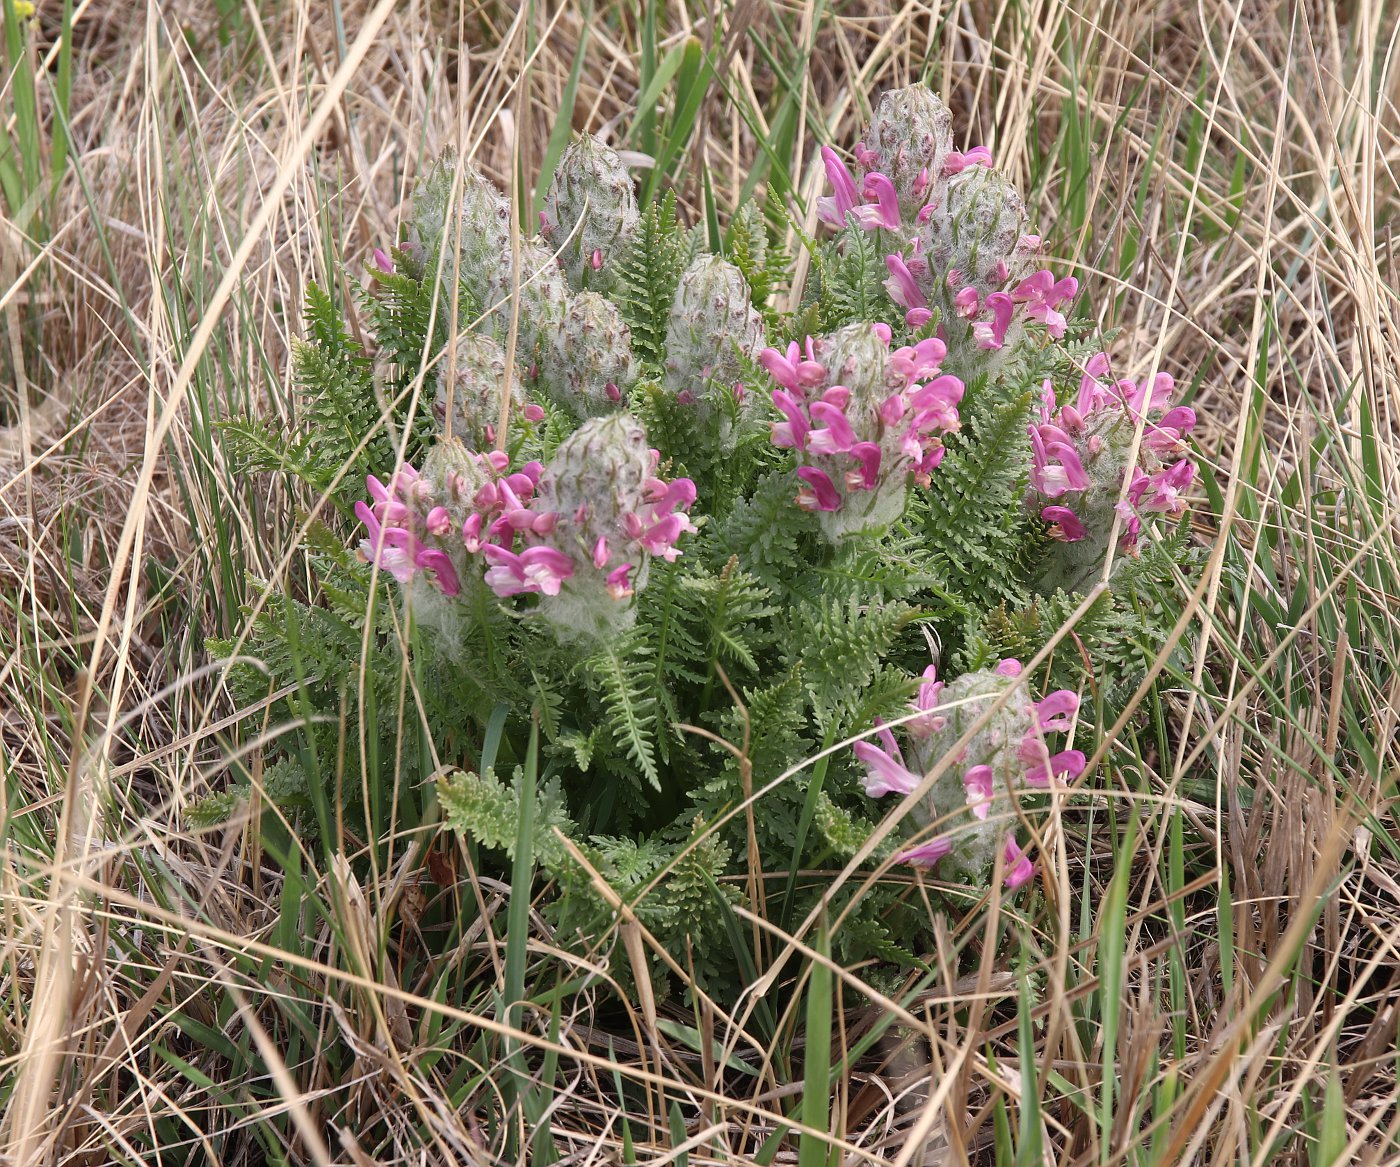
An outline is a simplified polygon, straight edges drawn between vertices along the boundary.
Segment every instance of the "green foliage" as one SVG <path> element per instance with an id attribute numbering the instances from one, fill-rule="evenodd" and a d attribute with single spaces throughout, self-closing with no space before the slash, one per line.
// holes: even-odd
<path id="1" fill-rule="evenodd" d="M 394 461 L 396 429 L 412 420 L 420 440 L 409 444 L 409 457 L 417 456 L 427 432 L 428 411 L 421 407 L 411 420 L 405 388 L 417 371 L 427 322 L 422 285 L 404 276 L 397 276 L 372 317 L 382 330 L 381 352 L 399 362 L 394 379 L 376 388 L 372 360 L 363 352 L 329 293 L 312 283 L 306 293 L 307 337 L 293 344 L 293 373 L 301 404 L 300 414 L 291 419 L 290 431 L 277 421 L 248 418 L 223 423 L 224 444 L 237 473 L 274 472 L 290 474 L 318 492 L 328 491 L 338 480 L 345 499 L 358 496 L 366 476 Z"/>
<path id="2" fill-rule="evenodd" d="M 1022 497 L 1029 452 L 1024 439 L 1030 412 L 1031 393 L 1023 393 L 1005 402 L 976 384 L 966 392 L 963 431 L 947 439 L 948 452 L 928 488 L 911 509 L 910 525 L 919 533 L 931 557 L 931 567 L 965 605 L 982 611 L 1023 594 L 1026 559 L 1036 549 Z"/>
<path id="3" fill-rule="evenodd" d="M 511 785 L 503 783 L 492 768 L 480 773 L 457 771 L 440 779 L 437 789 L 445 826 L 481 846 L 504 852 L 508 858 L 514 859 L 521 811 L 521 785 L 525 778 L 522 768 L 516 766 Z M 574 824 L 569 817 L 560 781 L 557 776 L 539 785 L 536 792 L 534 842 L 533 854 L 536 861 L 550 870 L 559 870 L 568 862 L 567 853 L 555 830 L 573 834 Z"/>
<path id="4" fill-rule="evenodd" d="M 675 193 L 669 190 L 662 198 L 652 203 L 642 212 L 638 229 L 620 261 L 615 298 L 632 333 L 634 346 L 639 356 L 649 364 L 659 368 L 664 361 L 666 333 L 672 304 L 680 277 L 690 259 L 690 241 L 678 222 Z"/>
<path id="5" fill-rule="evenodd" d="M 813 252 L 813 285 L 809 298 L 821 331 L 831 331 L 843 325 L 865 320 L 882 320 L 891 316 L 891 303 L 883 285 L 887 275 L 885 256 L 890 248 L 883 240 L 883 232 L 848 228 L 834 240 L 817 246 Z"/>

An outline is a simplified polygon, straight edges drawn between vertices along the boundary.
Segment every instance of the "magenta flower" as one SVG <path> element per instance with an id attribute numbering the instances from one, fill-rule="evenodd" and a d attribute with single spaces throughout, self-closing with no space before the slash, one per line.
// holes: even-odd
<path id="1" fill-rule="evenodd" d="M 917 714 L 906 723 L 906 745 L 904 754 L 886 726 L 876 724 L 883 748 L 862 741 L 852 748 L 866 770 L 862 785 L 869 797 L 912 794 L 925 783 L 919 773 L 942 769 L 917 811 L 920 822 L 926 825 L 948 821 L 948 828 L 933 842 L 898 854 L 899 860 L 930 865 L 946 858 L 963 875 L 976 880 L 990 871 L 1000 847 L 1006 859 L 1008 887 L 1018 886 L 1030 877 L 1031 868 L 1018 849 L 1014 854 L 1006 850 L 1005 818 L 1012 811 L 1003 798 L 1077 778 L 1087 766 L 1083 752 L 1070 749 L 1052 753 L 1046 744 L 1047 735 L 1071 731 L 1080 704 L 1076 693 L 1060 689 L 1035 702 L 1021 690 L 1023 667 L 1015 658 L 1005 658 L 992 668 L 964 675 L 949 683 L 938 682 L 933 666 L 926 669 L 910 711 Z"/>
<path id="2" fill-rule="evenodd" d="M 564 582 L 574 575 L 574 565 L 570 558 L 554 548 L 545 546 L 536 546 L 528 548 L 518 555 L 497 544 L 485 544 L 482 550 L 490 567 L 486 573 L 486 582 L 497 595 L 504 597 L 535 593 L 557 597 Z"/>
<path id="3" fill-rule="evenodd" d="M 848 214 L 860 205 L 860 199 L 855 182 L 847 167 L 830 147 L 823 146 L 820 152 L 827 178 L 833 189 L 833 195 L 818 198 L 818 215 L 821 220 L 838 230 L 845 229 Z"/>
<path id="4" fill-rule="evenodd" d="M 460 594 L 461 582 L 451 557 L 434 544 L 450 534 L 455 526 L 446 507 L 434 503 L 434 488 L 411 465 L 403 465 L 390 479 L 387 485 L 374 475 L 367 475 L 366 486 L 374 503 L 356 502 L 354 512 L 367 529 L 368 537 L 360 542 L 359 553 L 363 561 L 375 563 L 402 585 L 408 585 L 421 571 L 440 592 L 449 597 Z M 473 456 L 462 450 L 462 457 L 470 460 Z"/>
<path id="5" fill-rule="evenodd" d="M 1119 549 L 1137 555 L 1145 515 L 1178 516 L 1186 509 L 1185 495 L 1195 480 L 1195 463 L 1185 455 L 1187 435 L 1198 419 L 1194 410 L 1183 405 L 1168 409 L 1175 382 L 1168 374 L 1159 374 L 1145 387 L 1125 379 L 1111 380 L 1108 355 L 1097 352 L 1085 362 L 1075 402 L 1056 409 L 1053 387 L 1046 381 L 1038 424 L 1031 426 L 1030 506 L 1051 526 L 1050 534 L 1065 546 L 1048 558 L 1044 585 L 1076 590 L 1102 567 L 1110 531 L 1117 525 Z M 1052 298 L 1058 293 L 1041 278 L 1038 288 Z"/>
<path id="6" fill-rule="evenodd" d="M 890 731 L 882 729 L 881 736 L 886 742 L 884 750 L 867 741 L 856 742 L 852 748 L 856 755 L 867 767 L 867 773 L 863 781 L 863 789 L 868 797 L 877 798 L 893 793 L 903 795 L 911 794 L 922 781 L 921 777 L 906 768 L 902 755 Z"/>
<path id="7" fill-rule="evenodd" d="M 1057 498 L 1069 491 L 1087 490 L 1092 484 L 1075 447 L 1069 436 L 1057 426 L 1042 424 L 1029 427 L 1033 450 L 1033 460 L 1030 478 L 1034 489 L 1048 498 Z"/>
<path id="8" fill-rule="evenodd" d="M 994 772 L 991 766 L 986 764 L 980 764 L 969 768 L 964 772 L 963 779 L 968 805 L 975 818 L 986 821 L 990 810 L 990 806 L 994 791 Z"/>
<path id="9" fill-rule="evenodd" d="M 1003 345 L 1015 311 L 1015 304 L 1010 296 L 1002 292 L 992 292 L 986 298 L 983 306 L 993 314 L 990 320 L 975 320 L 972 325 L 972 335 L 978 348 L 985 350 L 999 350 Z"/>
<path id="10" fill-rule="evenodd" d="M 931 317 L 927 300 L 901 254 L 896 254 L 886 256 L 886 265 L 891 277 L 885 281 L 884 285 L 893 300 L 906 310 L 906 323 L 913 327 L 919 327 Z M 911 315 L 918 320 L 917 324 L 910 320 Z"/>
<path id="11" fill-rule="evenodd" d="M 906 850 L 895 856 L 897 860 L 914 866 L 929 867 L 936 865 L 954 849 L 952 841 L 942 836 Z"/>
<path id="12" fill-rule="evenodd" d="M 825 367 L 816 360 L 813 340 L 809 337 L 806 342 L 805 352 L 794 342 L 789 343 L 785 354 L 774 348 L 766 348 L 759 354 L 758 361 L 780 385 L 791 391 L 799 393 L 806 389 L 823 384 L 827 376 Z"/>
<path id="13" fill-rule="evenodd" d="M 993 157 L 989 149 L 984 146 L 976 146 L 965 152 L 951 151 L 946 155 L 943 168 L 943 174 L 950 176 L 974 166 L 993 167 Z"/>
<path id="14" fill-rule="evenodd" d="M 1052 537 L 1065 542 L 1078 542 L 1087 537 L 1087 530 L 1074 511 L 1064 506 L 1053 505 L 1042 508 L 1041 519 L 1052 526 L 1050 533 Z"/>
<path id="15" fill-rule="evenodd" d="M 1026 305 L 1027 315 L 1045 324 L 1050 335 L 1056 339 L 1063 337 L 1067 323 L 1064 316 L 1057 310 L 1060 305 L 1072 299 L 1078 290 L 1078 280 L 1073 277 L 1066 277 L 1056 282 L 1050 270 L 1043 269 L 1034 273 L 1015 287 L 1011 294 L 1013 300 Z"/>
<path id="16" fill-rule="evenodd" d="M 884 173 L 872 172 L 866 175 L 862 193 L 874 202 L 858 208 L 856 212 L 862 227 L 867 230 L 878 228 L 895 231 L 901 227 L 901 219 L 898 195 L 891 180 Z"/>
<path id="17" fill-rule="evenodd" d="M 824 471 L 810 466 L 800 466 L 795 473 L 804 485 L 798 489 L 797 505 L 807 511 L 833 512 L 840 509 L 841 497 L 828 474 Z"/>
<path id="18" fill-rule="evenodd" d="M 1034 874 L 1034 865 L 1016 842 L 1013 836 L 1008 835 L 1004 849 L 1005 869 L 1004 884 L 1010 890 L 1014 890 L 1030 880 Z"/>

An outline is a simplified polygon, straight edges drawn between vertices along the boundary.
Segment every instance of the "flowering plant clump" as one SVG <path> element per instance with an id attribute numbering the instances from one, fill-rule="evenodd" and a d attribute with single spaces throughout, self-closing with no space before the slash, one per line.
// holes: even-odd
<path id="1" fill-rule="evenodd" d="M 780 216 L 750 203 L 718 225 L 683 226 L 671 192 L 640 206 L 623 157 L 595 138 L 575 141 L 549 181 L 538 236 L 523 236 L 503 193 L 467 163 L 447 155 L 420 179 L 400 245 L 375 251 L 362 295 L 374 351 L 364 352 L 329 296 L 313 289 L 297 371 L 314 425 L 274 462 L 257 459 L 286 441 L 246 429 L 247 466 L 301 473 L 359 525 L 315 540 L 323 601 L 270 604 L 251 635 L 275 681 L 294 662 L 315 660 L 319 686 L 292 708 L 309 741 L 285 759 L 344 757 L 336 790 L 368 789 L 370 808 L 410 796 L 401 774 L 443 774 L 431 814 L 490 849 L 513 846 L 526 799 L 545 817 L 533 854 L 557 889 L 548 909 L 562 936 L 606 940 L 616 920 L 596 881 L 606 879 L 671 951 L 691 953 L 708 992 L 737 991 L 742 975 L 728 906 L 744 898 L 735 864 L 755 853 L 799 871 L 827 870 L 862 856 L 895 794 L 903 821 L 873 859 L 934 870 L 941 884 L 981 889 L 998 869 L 1008 889 L 1030 893 L 1045 802 L 1086 772 L 1097 717 L 1138 685 L 1175 618 L 1179 590 L 1194 561 L 1184 510 L 1197 473 L 1186 442 L 1196 416 L 1164 373 L 1144 385 L 1119 377 L 1076 313 L 1081 287 L 1032 228 L 1024 200 L 982 147 L 956 150 L 951 114 L 930 88 L 886 93 L 850 156 L 822 147 L 827 178 L 799 289 Z M 918 915 L 898 886 L 881 885 L 852 908 L 861 922 L 836 937 L 843 958 L 916 959 Z M 761 905 L 771 918 L 798 919 L 822 889 L 796 877 Z M 421 708 L 410 719 L 342 699 L 351 682 L 387 701 L 410 691 Z M 344 493 L 349 466 L 369 498 Z"/>
<path id="2" fill-rule="evenodd" d="M 908 754 L 902 752 L 890 730 L 881 726 L 878 733 L 879 746 L 869 741 L 858 742 L 853 749 L 867 768 L 863 786 L 870 797 L 914 794 L 923 784 L 923 775 L 934 770 L 944 758 L 952 760 L 921 802 L 919 818 L 936 832 L 933 837 L 895 856 L 906 863 L 929 866 L 940 863 L 965 879 L 983 881 L 1000 848 L 1005 858 L 1005 884 L 1012 890 L 1031 878 L 1034 865 L 1019 842 L 1008 798 L 1026 790 L 1043 790 L 1079 777 L 1087 762 L 1082 751 L 1067 749 L 1050 754 L 1046 735 L 1069 731 L 1080 704 L 1076 692 L 1058 689 L 1036 702 L 1015 686 L 1023 665 L 1008 657 L 991 668 L 968 673 L 947 684 L 936 679 L 936 667 L 927 668 L 912 708 L 918 714 L 904 724 Z"/>

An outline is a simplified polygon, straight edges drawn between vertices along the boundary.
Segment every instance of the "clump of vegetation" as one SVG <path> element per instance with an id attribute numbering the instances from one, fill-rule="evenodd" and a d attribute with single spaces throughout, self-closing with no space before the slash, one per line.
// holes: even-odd
<path id="1" fill-rule="evenodd" d="M 564 155 L 547 195 L 541 238 L 513 237 L 508 200 L 469 166 L 444 156 L 419 184 L 405 242 L 367 272 L 367 314 L 391 342 L 362 353 L 319 292 L 297 368 L 320 413 L 353 419 L 376 394 L 405 401 L 421 367 L 437 386 L 431 427 L 404 412 L 401 460 L 368 474 L 369 501 L 340 496 L 362 525 L 355 556 L 328 545 L 322 559 L 328 593 L 347 598 L 340 617 L 283 599 L 265 610 L 252 645 L 280 687 L 293 656 L 317 660 L 319 712 L 340 715 L 344 690 L 366 669 L 371 690 L 393 691 L 402 643 L 429 700 L 425 725 L 349 723 L 382 739 L 381 757 L 402 759 L 405 732 L 450 766 L 434 787 L 448 824 L 468 839 L 512 853 L 523 808 L 549 789 L 553 832 L 535 831 L 529 857 L 558 887 L 546 910 L 578 940 L 603 945 L 617 917 L 587 874 L 646 896 L 637 911 L 668 950 L 693 953 L 698 989 L 733 1000 L 759 955 L 735 953 L 736 907 L 799 920 L 817 908 L 827 889 L 797 873 L 864 859 L 917 865 L 975 890 L 996 877 L 1010 890 L 1032 882 L 1046 792 L 1084 775 L 1089 729 L 1075 718 L 1083 692 L 1126 693 L 1163 642 L 1177 580 L 1193 559 L 1180 517 L 1195 470 L 1185 444 L 1195 414 L 1172 401 L 1170 376 L 1143 388 L 1112 374 L 1112 362 L 1068 316 L 1079 285 L 1044 266 L 1020 196 L 982 150 L 952 151 L 948 110 L 924 85 L 884 95 L 851 169 L 828 147 L 822 153 L 832 190 L 819 207 L 831 237 L 809 243 L 815 276 L 794 312 L 778 312 L 770 297 L 793 266 L 759 216 L 740 207 L 717 254 L 665 197 L 639 210 L 622 161 L 601 142 L 581 138 Z M 918 965 L 901 889 L 881 887 L 860 898 L 842 956 Z M 758 905 L 738 890 L 744 861 L 755 853 L 787 880 Z M 367 656 L 346 649 L 345 615 L 368 609 Z M 349 775 L 387 805 L 401 770 Z M 1072 652 L 1055 642 L 1062 614 L 1090 602 Z M 333 753 L 340 721 L 310 735 L 303 752 Z M 889 792 L 903 795 L 897 828 L 880 831 Z"/>

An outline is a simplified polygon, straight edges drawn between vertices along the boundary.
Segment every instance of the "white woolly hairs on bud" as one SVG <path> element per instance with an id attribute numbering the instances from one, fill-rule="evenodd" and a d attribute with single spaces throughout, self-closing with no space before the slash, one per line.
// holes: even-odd
<path id="1" fill-rule="evenodd" d="M 614 283 L 618 256 L 629 245 L 637 227 L 639 216 L 632 179 L 619 154 L 593 135 L 585 135 L 575 139 L 564 152 L 552 178 L 540 218 L 547 243 L 559 250 L 559 259 L 572 290 L 608 291 Z"/>

